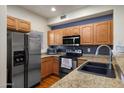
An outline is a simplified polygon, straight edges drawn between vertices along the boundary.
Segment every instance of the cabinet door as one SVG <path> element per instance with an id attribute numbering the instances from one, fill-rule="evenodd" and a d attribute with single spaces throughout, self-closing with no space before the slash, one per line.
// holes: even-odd
<path id="1" fill-rule="evenodd" d="M 47 76 L 47 71 L 48 73 L 47 68 L 47 63 L 48 62 L 45 61 L 41 62 L 41 77 L 43 78 Z"/>
<path id="2" fill-rule="evenodd" d="M 73 32 L 70 34 L 75 35 L 79 35 L 80 31 L 80 30 L 79 26 L 74 26 L 76 27 L 72 27 L 71 31 Z"/>
<path id="3" fill-rule="evenodd" d="M 59 58 L 58 57 L 54 57 L 53 65 L 52 70 L 53 74 L 58 75 L 59 75 Z"/>
<path id="4" fill-rule="evenodd" d="M 48 76 L 53 73 L 53 67 L 54 57 L 44 57 L 46 58 L 42 58 L 41 62 L 42 60 L 41 65 L 41 77 L 44 78 Z"/>
<path id="5" fill-rule="evenodd" d="M 66 36 L 71 36 L 71 28 L 69 26 L 68 28 L 64 28 L 63 31 L 63 35 Z"/>
<path id="6" fill-rule="evenodd" d="M 30 32 L 31 31 L 31 27 L 30 22 L 29 22 L 22 20 L 19 19 L 18 22 L 18 30 L 26 33 L 26 32 Z"/>
<path id="7" fill-rule="evenodd" d="M 7 18 L 7 28 L 11 30 L 16 30 L 17 26 L 17 19 L 13 17 L 9 16 Z"/>
<path id="8" fill-rule="evenodd" d="M 110 32 L 111 30 L 110 35 L 110 40 L 111 38 L 110 44 L 113 44 L 113 21 L 111 19 L 110 24 L 111 27 Z"/>
<path id="9" fill-rule="evenodd" d="M 54 31 L 48 31 L 48 45 L 54 45 L 55 43 L 54 35 Z"/>
<path id="10" fill-rule="evenodd" d="M 53 62 L 53 74 L 59 75 L 59 63 L 60 62 L 57 61 Z"/>
<path id="11" fill-rule="evenodd" d="M 75 26 L 73 27 L 69 27 L 64 29 L 64 34 L 63 32 L 64 36 L 66 36 L 79 35 L 80 28 L 78 27 L 80 26 Z"/>
<path id="12" fill-rule="evenodd" d="M 63 41 L 62 43 L 63 38 L 62 40 L 63 34 L 63 30 L 59 29 L 60 30 L 55 30 L 54 33 L 55 41 L 55 45 L 62 45 Z"/>
<path id="13" fill-rule="evenodd" d="M 47 61 L 47 76 L 53 73 L 52 72 L 53 59 L 51 56 L 49 59 L 49 61 Z"/>
<path id="14" fill-rule="evenodd" d="M 43 63 L 42 61 L 41 70 L 41 77 L 44 78 L 50 75 L 51 73 L 52 75 L 52 61 L 44 61 Z"/>
<path id="15" fill-rule="evenodd" d="M 93 24 L 88 24 L 90 25 L 84 25 L 80 27 L 80 33 L 81 39 L 80 37 L 81 41 L 81 44 L 93 44 Z"/>
<path id="16" fill-rule="evenodd" d="M 94 37 L 95 41 L 94 39 L 95 43 L 96 44 L 110 44 L 111 43 L 111 39 L 110 36 L 111 32 L 110 21 L 104 21 L 106 22 L 102 22 L 96 23 L 94 25 L 94 35 L 95 39 Z"/>

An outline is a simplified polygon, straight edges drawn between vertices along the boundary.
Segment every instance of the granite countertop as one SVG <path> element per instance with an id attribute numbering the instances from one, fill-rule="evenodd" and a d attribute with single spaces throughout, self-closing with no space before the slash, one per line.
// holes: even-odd
<path id="1" fill-rule="evenodd" d="M 83 72 L 81 72 L 77 70 L 79 67 L 77 68 L 66 76 L 57 82 L 53 85 L 52 84 L 51 88 L 101 88 L 99 87 L 104 88 L 111 88 L 115 87 L 118 88 L 118 87 L 122 88 L 124 87 L 124 83 L 120 80 L 117 74 L 117 71 L 116 74 L 116 78 L 109 78 L 101 76 L 90 74 Z M 78 58 L 81 59 L 85 59 L 95 61 L 105 62 L 109 59 L 106 59 L 109 57 L 105 56 L 100 56 L 96 57 L 93 55 L 87 56 L 89 55 L 85 55 L 85 56 Z M 113 64 L 114 64 L 117 62 L 114 60 Z M 124 65 L 124 63 L 119 63 L 122 64 Z M 115 70 L 116 72 L 116 69 Z"/>
<path id="2" fill-rule="evenodd" d="M 64 54 L 65 53 L 60 53 L 53 55 L 49 55 L 46 53 L 42 53 L 41 56 L 41 58 L 49 57 L 54 56 L 58 57 Z"/>
<path id="3" fill-rule="evenodd" d="M 42 58 L 54 56 L 58 56 L 57 57 L 61 55 L 55 54 L 57 55 L 52 55 L 42 54 L 41 57 Z"/>
<path id="4" fill-rule="evenodd" d="M 124 72 L 124 54 L 120 54 L 122 55 L 116 55 L 115 58 L 118 65 L 119 65 L 122 72 L 123 74 Z"/>

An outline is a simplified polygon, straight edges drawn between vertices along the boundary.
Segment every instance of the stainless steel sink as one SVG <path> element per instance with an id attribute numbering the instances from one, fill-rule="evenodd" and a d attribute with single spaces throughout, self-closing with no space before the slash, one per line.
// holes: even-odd
<path id="1" fill-rule="evenodd" d="M 78 70 L 84 72 L 93 74 L 98 75 L 99 75 L 111 78 L 115 78 L 116 76 L 115 77 L 115 72 L 112 64 L 112 68 L 110 70 L 109 68 L 109 64 L 102 63 L 98 62 L 94 62 L 88 61 L 88 62 L 81 66 Z"/>

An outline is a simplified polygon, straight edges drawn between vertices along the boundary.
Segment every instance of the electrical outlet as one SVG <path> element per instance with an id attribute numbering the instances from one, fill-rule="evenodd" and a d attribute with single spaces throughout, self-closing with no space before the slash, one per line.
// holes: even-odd
<path id="1" fill-rule="evenodd" d="M 90 52 L 92 50 L 89 48 L 87 48 L 87 52 Z"/>

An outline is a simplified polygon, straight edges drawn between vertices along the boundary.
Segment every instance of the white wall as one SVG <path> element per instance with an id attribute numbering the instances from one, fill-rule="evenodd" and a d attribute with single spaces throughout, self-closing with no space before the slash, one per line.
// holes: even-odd
<path id="1" fill-rule="evenodd" d="M 113 10 L 113 6 L 105 6 L 95 5 L 97 6 L 93 5 L 95 6 L 88 6 L 84 8 L 80 9 L 79 10 L 68 13 L 64 14 L 68 17 L 66 19 L 62 19 L 61 21 L 60 17 L 61 16 L 59 16 L 52 18 L 48 19 L 48 24 L 51 25 L 65 21 L 68 21 L 73 20 L 79 18 L 84 18 L 88 16 L 99 14 L 99 13 L 111 10 Z"/>
<path id="2" fill-rule="evenodd" d="M 93 5 L 95 6 L 90 6 L 76 11 L 65 14 L 67 15 L 67 18 L 63 20 L 59 20 L 61 19 L 58 17 L 52 18 L 48 20 L 48 24 L 54 25 L 55 24 L 72 20 L 85 17 L 90 16 L 97 14 L 99 14 L 106 11 L 113 10 L 113 17 L 114 15 L 113 19 L 113 23 L 114 25 L 113 29 L 114 33 L 113 32 L 114 36 L 114 49 L 115 53 L 117 51 L 116 46 L 119 45 L 124 46 L 124 6 L 111 6 L 113 5 L 109 6 L 103 6 Z"/>
<path id="3" fill-rule="evenodd" d="M 124 4 L 123 6 L 119 6 L 114 8 L 114 49 L 115 53 L 117 50 L 116 46 L 124 46 L 124 19 L 123 21 L 124 17 Z"/>
<path id="4" fill-rule="evenodd" d="M 5 36 L 7 36 L 6 32 L 7 34 L 6 23 L 7 25 L 6 20 L 6 6 L 4 6 L 0 5 L 0 87 L 3 87 L 1 88 L 6 87 L 6 77 L 7 65 L 6 67 L 7 62 L 7 58 L 6 54 L 7 56 L 6 52 L 7 46 L 6 48 L 7 43 L 6 45 L 7 41 L 6 43 L 7 37 Z"/>
<path id="5" fill-rule="evenodd" d="M 49 29 L 47 25 L 47 19 L 45 19 L 45 18 L 34 13 L 29 11 L 30 10 L 27 10 L 19 6 L 7 6 L 7 14 L 11 16 L 17 17 L 18 18 L 26 20 L 31 22 L 31 29 L 35 31 L 39 31 L 43 32 L 43 47 L 42 52 L 46 52 L 47 46 L 48 48 L 47 43 L 47 32 Z"/>

